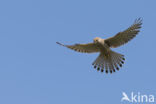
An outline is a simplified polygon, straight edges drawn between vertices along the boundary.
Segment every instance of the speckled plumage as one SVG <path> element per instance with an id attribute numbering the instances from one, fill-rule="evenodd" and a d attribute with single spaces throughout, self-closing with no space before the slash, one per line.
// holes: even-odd
<path id="1" fill-rule="evenodd" d="M 64 45 L 58 42 L 55 42 L 58 44 L 66 47 L 76 51 L 78 52 L 87 53 L 93 53 L 98 52 L 100 53 L 96 60 L 93 62 L 94 68 L 101 71 L 101 72 L 112 73 L 119 69 L 119 67 L 122 67 L 122 63 L 123 65 L 125 60 L 124 55 L 118 53 L 111 50 L 111 48 L 115 48 L 120 46 L 126 43 L 132 39 L 139 33 L 139 29 L 140 29 L 142 24 L 142 20 L 139 18 L 140 19 L 136 19 L 134 23 L 127 29 L 122 32 L 117 33 L 116 35 L 112 37 L 107 39 L 103 39 L 98 37 L 94 38 L 93 43 L 82 44 L 68 45 Z"/>

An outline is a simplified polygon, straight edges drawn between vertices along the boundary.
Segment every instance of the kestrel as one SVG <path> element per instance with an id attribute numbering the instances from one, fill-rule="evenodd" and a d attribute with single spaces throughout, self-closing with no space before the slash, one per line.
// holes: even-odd
<path id="1" fill-rule="evenodd" d="M 118 33 L 114 36 L 107 39 L 103 39 L 98 37 L 94 38 L 93 43 L 81 44 L 68 45 L 64 45 L 58 42 L 56 42 L 56 43 L 65 47 L 69 48 L 78 52 L 87 53 L 94 53 L 98 52 L 100 53 L 96 60 L 93 63 L 94 68 L 98 70 L 99 71 L 104 72 L 104 70 L 107 74 L 109 72 L 111 73 L 117 71 L 115 70 L 119 70 L 119 67 L 122 67 L 122 63 L 123 65 L 125 60 L 124 55 L 118 53 L 111 50 L 111 48 L 115 48 L 120 46 L 126 43 L 132 39 L 139 33 L 139 29 L 140 29 L 142 24 L 142 20 L 139 18 L 140 19 L 136 19 L 132 25 L 127 29 L 123 31 Z"/>

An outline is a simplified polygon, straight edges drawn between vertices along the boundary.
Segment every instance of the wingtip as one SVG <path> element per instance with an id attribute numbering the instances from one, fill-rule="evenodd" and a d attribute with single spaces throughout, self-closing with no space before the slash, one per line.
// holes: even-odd
<path id="1" fill-rule="evenodd" d="M 67 46 L 62 44 L 59 42 L 55 42 L 58 44 L 62 46 L 66 46 L 65 47 Z"/>
<path id="2" fill-rule="evenodd" d="M 141 23 L 142 24 L 143 19 L 144 18 L 140 17 L 136 19 L 135 18 L 135 23 Z"/>
<path id="3" fill-rule="evenodd" d="M 62 45 L 60 42 L 56 42 L 57 44 Z"/>
<path id="4" fill-rule="evenodd" d="M 59 44 L 61 43 L 57 42 L 55 43 Z"/>

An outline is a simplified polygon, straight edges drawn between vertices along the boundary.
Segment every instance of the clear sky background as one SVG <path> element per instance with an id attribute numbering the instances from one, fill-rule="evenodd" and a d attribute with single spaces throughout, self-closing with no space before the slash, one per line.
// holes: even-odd
<path id="1" fill-rule="evenodd" d="M 155 14 L 156 6 L 156 0 L 78 0 L 5 0 L 1 0 L 0 3 L 0 104 L 120 104 L 123 91 L 129 94 L 133 91 L 137 94 L 139 92 L 142 94 L 152 94 L 156 96 L 156 70 L 155 66 L 156 62 L 156 45 L 156 12 Z M 124 54 L 126 59 L 125 63 L 119 72 L 111 74 L 107 74 L 96 71 L 91 64 L 99 54 L 88 54 L 78 53 L 60 46 L 56 44 L 56 41 L 66 44 L 85 43 L 92 42 L 94 37 L 108 38 L 129 27 L 133 23 L 135 19 L 140 17 L 143 17 L 143 26 L 139 35 L 128 44 L 113 50 L 120 53 Z"/>

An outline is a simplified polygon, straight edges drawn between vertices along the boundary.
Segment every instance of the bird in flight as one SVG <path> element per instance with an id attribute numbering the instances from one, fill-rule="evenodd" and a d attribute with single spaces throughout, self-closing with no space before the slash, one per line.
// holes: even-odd
<path id="1" fill-rule="evenodd" d="M 125 30 L 121 32 L 119 32 L 114 36 L 107 39 L 103 39 L 98 37 L 94 38 L 93 42 L 91 43 L 83 44 L 65 45 L 58 42 L 55 42 L 60 45 L 76 51 L 78 52 L 87 53 L 95 53 L 99 52 L 99 56 L 97 58 L 92 64 L 96 70 L 97 69 L 99 71 L 109 73 L 115 72 L 115 71 L 120 69 L 118 68 L 123 66 L 125 60 L 124 55 L 121 54 L 113 51 L 112 52 L 111 48 L 116 48 L 122 45 L 123 45 L 132 39 L 139 33 L 142 23 L 142 19 L 140 18 L 139 18 L 134 21 L 134 22 L 130 27 Z"/>

